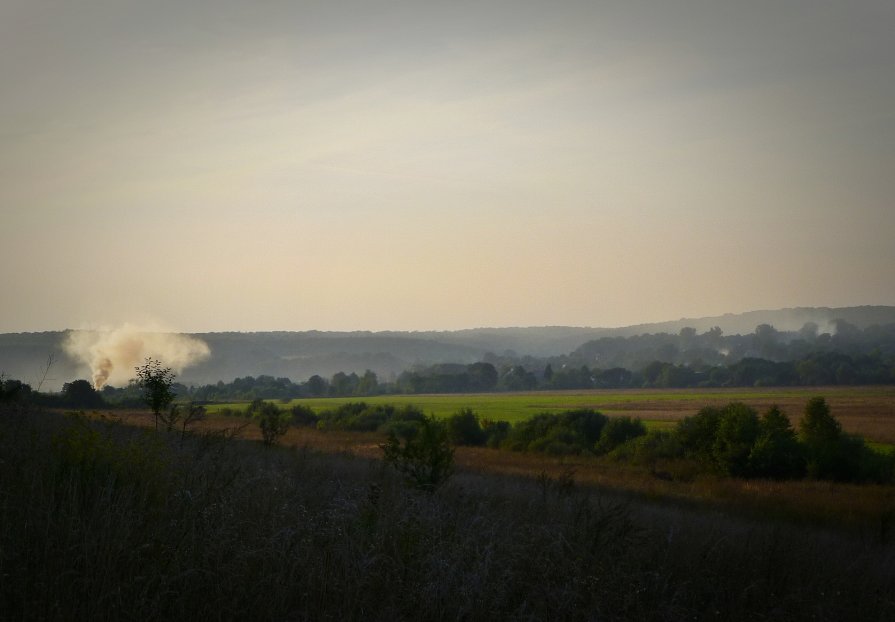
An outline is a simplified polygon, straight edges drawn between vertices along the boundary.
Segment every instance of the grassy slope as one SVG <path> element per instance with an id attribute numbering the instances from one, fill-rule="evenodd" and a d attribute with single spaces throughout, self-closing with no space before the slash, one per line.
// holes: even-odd
<path id="1" fill-rule="evenodd" d="M 885 528 L 858 536 L 758 517 L 744 518 L 685 504 L 654 501 L 567 484 L 549 473 L 538 479 L 462 471 L 443 489 L 433 496 L 406 489 L 392 473 L 367 458 L 302 450 L 266 450 L 255 442 L 224 441 L 208 435 L 185 439 L 123 426 L 73 420 L 39 413 L 0 413 L 0 607 L 5 619 L 155 619 L 524 620 L 667 620 L 700 619 L 751 620 L 887 620 L 895 618 L 895 552 Z"/>

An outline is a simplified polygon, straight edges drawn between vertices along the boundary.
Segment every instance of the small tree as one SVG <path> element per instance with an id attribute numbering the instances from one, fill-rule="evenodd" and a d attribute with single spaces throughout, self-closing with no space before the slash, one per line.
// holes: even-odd
<path id="1" fill-rule="evenodd" d="M 161 412 L 167 408 L 176 396 L 171 389 L 175 375 L 171 368 L 163 367 L 160 361 L 150 358 L 146 358 L 145 363 L 135 368 L 137 376 L 137 383 L 143 393 L 143 400 L 151 409 L 155 418 L 155 424 L 157 430 Z"/>
<path id="2" fill-rule="evenodd" d="M 841 424 L 832 415 L 823 397 L 813 397 L 808 402 L 799 426 L 799 435 L 807 454 L 807 467 L 809 476 L 820 479 L 833 478 L 841 479 L 840 475 L 842 435 Z"/>
<path id="3" fill-rule="evenodd" d="M 181 431 L 181 435 L 180 439 L 181 445 L 189 427 L 195 423 L 205 418 L 205 407 L 190 402 L 186 404 L 171 404 L 167 412 L 159 412 L 158 419 L 165 425 L 166 431 L 171 432 L 179 425 Z"/>
<path id="4" fill-rule="evenodd" d="M 291 420 L 291 413 L 282 411 L 274 404 L 268 402 L 264 402 L 254 411 L 254 416 L 257 420 L 262 433 L 262 438 L 265 445 L 270 446 L 276 443 L 278 439 L 288 431 Z"/>
<path id="5" fill-rule="evenodd" d="M 687 456 L 707 463 L 711 462 L 716 433 L 720 423 L 722 415 L 721 409 L 711 406 L 705 406 L 697 414 L 685 418 L 679 421 L 676 427 L 676 435 Z"/>
<path id="6" fill-rule="evenodd" d="M 803 453 L 788 417 L 774 404 L 762 417 L 759 422 L 759 434 L 749 455 L 749 472 L 754 476 L 781 479 L 800 476 L 804 473 L 805 467 Z"/>
<path id="7" fill-rule="evenodd" d="M 723 410 L 715 433 L 715 437 L 712 448 L 712 454 L 716 467 L 724 473 L 738 477 L 747 476 L 749 472 L 749 457 L 760 431 L 759 419 L 756 412 L 747 405 L 740 403 L 730 403 Z"/>
<path id="8" fill-rule="evenodd" d="M 428 416 L 420 424 L 419 433 L 402 441 L 393 433 L 389 434 L 387 442 L 380 446 L 384 454 L 384 461 L 406 476 L 409 483 L 421 490 L 433 492 L 449 478 L 453 471 L 453 459 L 454 451 L 449 442 L 446 427 Z"/>

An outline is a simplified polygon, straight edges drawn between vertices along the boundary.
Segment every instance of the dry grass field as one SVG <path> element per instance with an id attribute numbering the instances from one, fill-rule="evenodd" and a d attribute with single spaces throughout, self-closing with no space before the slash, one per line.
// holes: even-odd
<path id="1" fill-rule="evenodd" d="M 640 499 L 704 506 L 742 514 L 839 527 L 888 537 L 895 524 L 895 490 L 892 486 L 864 485 L 812 481 L 791 481 L 741 480 L 690 472 L 686 465 L 668 465 L 669 471 L 659 471 L 617 463 L 591 456 L 551 457 L 543 454 L 458 446 L 454 455 L 459 472 L 515 476 L 531 479 L 571 475 L 578 486 L 633 495 Z M 637 416 L 660 425 L 669 425 L 707 405 L 721 405 L 740 400 L 762 411 L 774 404 L 780 405 L 796 426 L 807 401 L 813 395 L 824 395 L 845 430 L 878 443 L 895 444 L 895 387 L 865 388 L 844 388 L 687 391 L 650 390 L 432 396 L 380 396 L 363 400 L 373 403 L 412 403 L 443 416 L 467 405 L 485 413 L 515 405 L 532 414 L 541 410 L 557 411 L 570 408 L 593 407 L 607 414 Z M 371 433 L 292 428 L 280 441 L 280 445 L 373 458 L 381 458 L 382 435 Z M 238 437 L 249 440 L 261 440 L 258 426 L 246 419 L 211 413 L 199 426 L 200 432 L 241 428 Z M 152 415 L 146 412 L 128 411 L 111 415 L 130 425 L 153 426 Z M 318 410 L 352 400 L 341 398 L 322 400 L 300 400 Z"/>

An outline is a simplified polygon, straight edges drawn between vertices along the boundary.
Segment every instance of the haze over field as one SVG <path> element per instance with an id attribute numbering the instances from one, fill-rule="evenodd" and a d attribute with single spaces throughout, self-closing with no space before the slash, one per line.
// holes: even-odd
<path id="1" fill-rule="evenodd" d="M 660 1 L 332 2 L 181 2 L 4 0 L 0 5 L 0 203 L 4 276 L 0 333 L 151 324 L 185 332 L 288 330 L 415 330 L 502 326 L 617 326 L 768 308 L 895 304 L 895 36 L 895 4 L 889 0 L 749 2 Z"/>

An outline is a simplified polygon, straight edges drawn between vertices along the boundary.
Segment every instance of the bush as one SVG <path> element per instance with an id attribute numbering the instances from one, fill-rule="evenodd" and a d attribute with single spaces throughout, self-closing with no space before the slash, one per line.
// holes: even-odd
<path id="1" fill-rule="evenodd" d="M 313 427 L 317 425 L 319 418 L 310 407 L 301 404 L 297 404 L 291 407 L 292 422 L 291 423 L 296 426 L 303 427 Z"/>
<path id="2" fill-rule="evenodd" d="M 487 419 L 481 419 L 481 426 L 486 438 L 486 445 L 490 448 L 499 448 L 506 440 L 511 432 L 511 424 L 506 421 L 494 421 Z"/>
<path id="3" fill-rule="evenodd" d="M 759 433 L 759 424 L 757 413 L 751 408 L 741 403 L 730 403 L 721 412 L 712 447 L 712 456 L 716 467 L 723 473 L 734 476 L 743 477 L 749 475 L 749 457 Z"/>
<path id="4" fill-rule="evenodd" d="M 752 448 L 749 458 L 749 471 L 752 476 L 782 479 L 804 476 L 805 464 L 802 448 L 786 415 L 775 405 L 764 414 L 759 422 L 759 434 Z"/>
<path id="5" fill-rule="evenodd" d="M 447 428 L 448 437 L 451 443 L 455 445 L 460 445 L 479 446 L 484 445 L 487 440 L 487 435 L 480 423 L 478 416 L 470 408 L 465 408 L 445 420 L 445 424 Z"/>
<path id="6" fill-rule="evenodd" d="M 844 439 L 841 430 L 841 425 L 832 415 L 823 397 L 813 397 L 807 404 L 799 426 L 799 435 L 805 451 L 808 475 L 813 478 L 843 480 L 853 479 L 856 475 L 859 449 L 854 442 Z"/>
<path id="7" fill-rule="evenodd" d="M 646 435 L 636 437 L 618 446 L 609 454 L 611 458 L 630 462 L 636 464 L 653 465 L 660 460 L 672 460 L 682 458 L 684 452 L 676 434 L 672 432 L 660 430 L 649 431 Z"/>
<path id="8" fill-rule="evenodd" d="M 396 434 L 399 438 L 408 438 L 414 436 L 419 432 L 420 426 L 426 417 L 422 410 L 412 405 L 406 405 L 398 409 L 389 405 L 385 417 L 385 422 L 377 428 L 378 431 L 387 434 L 392 433 Z"/>
<path id="9" fill-rule="evenodd" d="M 640 419 L 627 416 L 623 416 L 608 419 L 601 432 L 600 437 L 595 446 L 595 450 L 597 454 L 603 454 L 608 453 L 630 440 L 646 434 L 646 429 Z"/>
<path id="10" fill-rule="evenodd" d="M 277 406 L 271 403 L 264 402 L 263 405 L 254 411 L 254 416 L 257 420 L 262 433 L 263 441 L 265 445 L 270 446 L 276 443 L 279 438 L 287 432 L 290 424 L 291 414 L 280 410 Z"/>
<path id="11" fill-rule="evenodd" d="M 695 415 L 683 419 L 676 425 L 676 435 L 687 456 L 706 462 L 711 462 L 716 433 L 722 414 L 721 409 L 714 407 L 704 407 Z"/>
<path id="12" fill-rule="evenodd" d="M 433 492 L 449 478 L 453 471 L 453 450 L 450 446 L 446 427 L 432 418 L 426 418 L 420 423 L 418 433 L 412 437 L 406 438 L 401 441 L 394 433 L 390 434 L 385 444 L 381 445 L 384 461 L 404 475 L 410 484 L 421 490 Z"/>
<path id="13" fill-rule="evenodd" d="M 503 446 L 515 450 L 541 451 L 558 455 L 573 454 L 593 451 L 608 418 L 600 413 L 590 409 L 578 409 L 557 414 L 542 413 L 519 423 L 512 428 Z"/>

